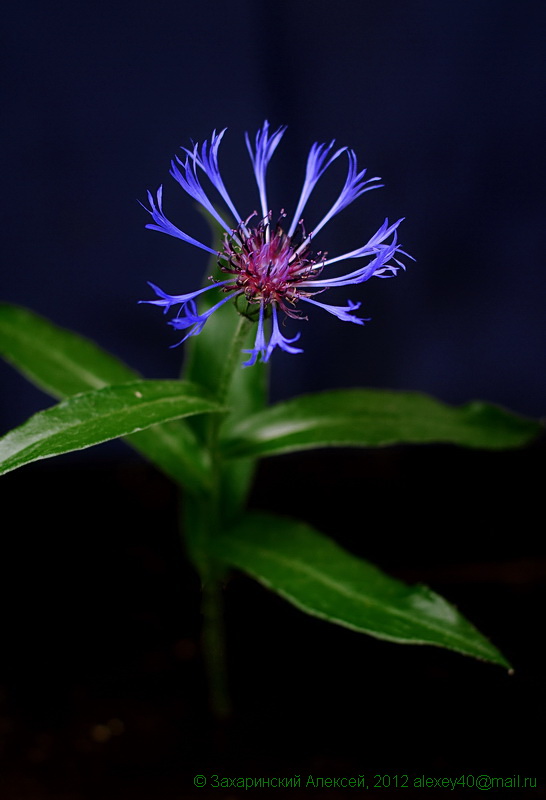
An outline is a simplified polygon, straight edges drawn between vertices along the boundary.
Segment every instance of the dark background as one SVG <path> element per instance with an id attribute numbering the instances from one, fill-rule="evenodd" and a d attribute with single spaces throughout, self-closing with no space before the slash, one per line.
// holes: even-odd
<path id="1" fill-rule="evenodd" d="M 423 390 L 453 404 L 479 397 L 537 417 L 546 408 L 544 286 L 545 5 L 539 1 L 407 2 L 202 2 L 194 4 L 167 1 L 155 3 L 23 2 L 4 11 L 3 300 L 22 304 L 96 340 L 149 377 L 175 377 L 182 357 L 159 311 L 136 303 L 149 295 L 147 279 L 176 294 L 198 287 L 208 256 L 196 248 L 143 229 L 148 217 L 137 201 L 164 182 L 166 212 L 173 222 L 198 239 L 208 234 L 192 202 L 167 174 L 177 148 L 228 125 L 221 152 L 224 177 L 239 207 L 252 211 L 258 202 L 242 135 L 269 121 L 290 126 L 269 168 L 272 206 L 294 208 L 310 144 L 334 139 L 355 149 L 361 165 L 383 178 L 386 188 L 364 195 L 322 230 L 319 245 L 333 254 L 359 247 L 385 218 L 407 217 L 400 230 L 404 247 L 418 260 L 395 280 L 370 282 L 328 301 L 361 300 L 367 327 L 344 325 L 318 309 L 301 325 L 303 356 L 273 356 L 273 399 L 340 385 Z M 190 797 L 193 773 L 236 775 L 347 774 L 412 771 L 457 776 L 462 771 L 540 774 L 544 743 L 533 727 L 544 715 L 542 623 L 546 566 L 542 532 L 543 446 L 516 453 L 484 454 L 434 447 L 274 459 L 262 466 L 252 504 L 302 517 L 404 580 L 426 582 L 458 605 L 514 662 L 516 675 L 450 653 L 381 643 L 304 617 L 244 578 L 235 578 L 227 588 L 232 686 L 239 711 L 223 733 L 209 723 L 198 651 L 198 586 L 177 545 L 175 492 L 169 483 L 116 444 L 28 467 L 3 479 L 5 590 L 2 732 L 5 798 Z M 51 402 L 1 363 L 0 423 L 5 431 Z M 317 188 L 317 215 L 344 176 L 334 169 Z"/>

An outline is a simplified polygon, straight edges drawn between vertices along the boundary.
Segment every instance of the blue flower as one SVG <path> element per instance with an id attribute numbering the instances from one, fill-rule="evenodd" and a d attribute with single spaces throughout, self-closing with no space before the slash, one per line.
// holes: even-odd
<path id="1" fill-rule="evenodd" d="M 363 247 L 332 258 L 320 252 L 313 255 L 310 242 L 334 216 L 365 192 L 380 187 L 379 178 L 365 179 L 366 169 L 358 171 L 356 155 L 346 147 L 334 150 L 334 141 L 328 144 L 313 144 L 308 157 L 304 182 L 290 226 L 285 232 L 282 223 L 286 216 L 283 210 L 278 224 L 273 225 L 267 199 L 266 178 L 267 167 L 286 129 L 281 127 L 271 134 L 266 120 L 252 142 L 246 133 L 246 142 L 258 189 L 261 213 L 256 212 L 245 218 L 239 214 L 222 180 L 218 160 L 218 150 L 226 129 L 212 135 L 211 140 L 183 150 L 185 156 L 172 160 L 170 173 L 186 192 L 203 206 L 225 231 L 222 251 L 216 251 L 185 233 L 168 220 L 163 211 L 161 185 L 155 196 L 148 191 L 149 212 L 154 222 L 145 227 L 173 236 L 215 255 L 220 269 L 227 277 L 204 288 L 183 295 L 170 295 L 150 283 L 158 299 L 141 301 L 163 307 L 165 314 L 174 306 L 179 307 L 176 317 L 168 323 L 176 329 L 187 331 L 179 345 L 190 336 L 199 334 L 210 316 L 221 306 L 234 298 L 247 302 L 246 316 L 257 317 L 257 331 L 254 345 L 244 366 L 253 365 L 257 360 L 268 361 L 276 346 L 291 354 L 303 352 L 293 344 L 299 339 L 299 332 L 292 340 L 284 336 L 279 326 L 279 311 L 292 318 L 306 319 L 301 310 L 303 303 L 318 306 L 341 320 L 363 325 L 367 320 L 354 315 L 361 304 L 348 300 L 345 306 L 332 305 L 317 301 L 316 296 L 328 289 L 362 283 L 372 277 L 393 277 L 400 268 L 406 269 L 397 256 L 406 255 L 397 242 L 397 229 L 402 219 L 390 225 L 387 219 Z M 305 206 L 319 179 L 330 165 L 342 155 L 347 156 L 348 168 L 345 183 L 331 208 L 309 233 L 305 231 L 302 216 Z M 346 274 L 324 278 L 327 266 L 350 259 L 366 259 L 365 265 Z M 221 197 L 231 216 L 226 218 L 210 200 L 201 183 L 203 173 Z M 202 293 L 215 290 L 224 295 L 213 307 L 200 314 L 195 299 Z M 266 334 L 266 321 L 271 317 L 271 332 Z M 250 224 L 256 215 L 259 222 Z"/>

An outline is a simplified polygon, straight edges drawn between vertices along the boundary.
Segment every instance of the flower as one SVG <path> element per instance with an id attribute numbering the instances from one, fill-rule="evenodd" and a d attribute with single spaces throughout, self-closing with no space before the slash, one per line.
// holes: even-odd
<path id="1" fill-rule="evenodd" d="M 158 299 L 141 301 L 162 307 L 166 314 L 174 305 L 179 307 L 176 317 L 169 323 L 174 329 L 187 331 L 179 344 L 202 331 L 207 320 L 219 307 L 233 299 L 247 301 L 246 316 L 257 317 L 257 331 L 254 345 L 244 366 L 252 366 L 259 358 L 267 362 L 276 347 L 293 354 L 304 352 L 294 345 L 300 334 L 291 339 L 284 336 L 279 325 L 279 312 L 296 319 L 306 319 L 301 310 L 301 303 L 317 306 L 340 319 L 362 325 L 368 320 L 354 315 L 361 303 L 349 300 L 345 306 L 329 305 L 315 298 L 327 289 L 362 283 L 372 277 L 393 277 L 404 265 L 396 256 L 407 255 L 397 243 L 397 229 L 402 219 L 390 225 L 387 218 L 373 236 L 360 248 L 332 258 L 321 252 L 312 255 L 311 241 L 333 217 L 365 192 L 380 187 L 379 178 L 365 179 L 366 169 L 358 171 L 356 155 L 346 147 L 334 150 L 335 141 L 325 144 L 314 143 L 308 155 L 304 184 L 291 222 L 286 232 L 282 224 L 287 215 L 283 210 L 274 226 L 267 199 L 266 182 L 267 167 L 286 129 L 282 126 L 272 133 L 266 120 L 254 139 L 254 145 L 246 133 L 246 142 L 258 188 L 261 213 L 255 211 L 244 219 L 238 212 L 222 180 L 218 159 L 218 150 L 226 129 L 212 135 L 211 140 L 184 150 L 184 157 L 172 160 L 170 174 L 191 197 L 198 201 L 225 231 L 222 251 L 216 251 L 185 233 L 168 220 L 163 211 L 161 185 L 155 196 L 148 191 L 149 209 L 153 222 L 145 227 L 173 236 L 217 256 L 219 269 L 227 278 L 200 289 L 183 295 L 170 295 L 151 283 Z M 331 208 L 309 234 L 305 231 L 302 214 L 309 198 L 317 183 L 328 167 L 342 155 L 347 156 L 348 168 L 345 183 Z M 211 202 L 201 183 L 202 172 L 218 192 L 236 223 L 231 225 Z M 366 264 L 344 275 L 325 277 L 325 268 L 348 259 L 367 259 Z M 195 300 L 201 293 L 217 290 L 224 296 L 206 312 L 199 313 Z M 266 320 L 271 317 L 271 332 L 266 335 Z"/>

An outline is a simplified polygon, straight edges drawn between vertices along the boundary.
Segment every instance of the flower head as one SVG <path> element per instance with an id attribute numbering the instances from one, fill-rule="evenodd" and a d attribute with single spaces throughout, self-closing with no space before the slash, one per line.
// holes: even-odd
<path id="1" fill-rule="evenodd" d="M 216 251 L 183 232 L 167 219 L 162 209 L 162 186 L 155 195 L 148 191 L 149 209 L 153 222 L 145 227 L 171 235 L 217 256 L 219 269 L 227 278 L 188 294 L 170 295 L 150 283 L 158 298 L 141 302 L 162 306 L 166 314 L 174 305 L 180 307 L 170 326 L 186 332 L 179 344 L 190 336 L 199 334 L 210 316 L 222 305 L 235 298 L 239 308 L 242 300 L 246 305 L 246 315 L 257 317 L 257 331 L 254 345 L 244 366 L 251 366 L 259 358 L 267 362 L 276 346 L 289 353 L 302 353 L 294 344 L 299 338 L 299 333 L 292 339 L 283 336 L 279 324 L 279 312 L 296 319 L 305 319 L 302 304 L 318 306 L 341 320 L 363 325 L 366 320 L 355 315 L 360 304 L 348 300 L 346 305 L 329 305 L 315 298 L 327 289 L 362 283 L 372 277 L 392 277 L 404 266 L 397 256 L 406 255 L 397 242 L 397 229 L 402 219 L 390 225 L 387 218 L 368 242 L 357 249 L 329 259 L 326 253 L 312 252 L 311 241 L 330 219 L 364 193 L 380 186 L 378 178 L 365 178 L 366 170 L 358 171 L 355 153 L 347 148 L 334 149 L 334 143 L 313 145 L 308 156 L 304 184 L 290 225 L 285 229 L 286 214 L 283 210 L 275 224 L 267 199 L 266 174 L 268 165 L 285 131 L 283 126 L 271 134 L 267 120 L 258 132 L 253 143 L 247 133 L 246 142 L 258 189 L 261 210 L 244 218 L 240 216 L 222 180 L 218 160 L 218 151 L 225 129 L 200 145 L 196 144 L 190 149 L 183 148 L 184 156 L 173 160 L 170 173 L 186 192 L 203 206 L 225 231 L 222 251 Z M 330 209 L 308 234 L 305 230 L 302 215 L 307 202 L 319 179 L 330 165 L 342 155 L 348 159 L 347 176 L 338 196 Z M 210 200 L 201 183 L 203 173 L 218 192 L 230 213 L 228 219 L 218 211 Z M 328 275 L 330 265 L 350 259 L 366 259 L 365 265 L 344 275 Z M 199 314 L 195 300 L 201 293 L 218 290 L 222 298 L 204 313 Z M 271 317 L 271 332 L 266 335 L 266 320 Z"/>

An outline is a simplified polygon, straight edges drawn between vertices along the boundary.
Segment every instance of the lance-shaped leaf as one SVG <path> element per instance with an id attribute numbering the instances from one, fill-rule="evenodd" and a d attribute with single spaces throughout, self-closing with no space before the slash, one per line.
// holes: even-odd
<path id="1" fill-rule="evenodd" d="M 112 384 L 119 384 L 140 378 L 136 372 L 86 338 L 55 325 L 48 320 L 25 308 L 0 303 L 0 352 L 4 358 L 23 373 L 29 380 L 51 396 L 60 398 Z"/>
<path id="2" fill-rule="evenodd" d="M 328 446 L 373 447 L 403 443 L 420 443 L 441 442 L 476 448 L 503 449 L 522 445 L 538 434 L 541 428 L 538 423 L 483 402 L 472 402 L 459 407 L 452 407 L 421 393 L 356 389 L 332 391 L 301 396 L 247 417 L 232 427 L 224 444 L 224 453 L 230 457 L 262 456 Z"/>
<path id="3" fill-rule="evenodd" d="M 0 354 L 38 387 L 55 398 L 60 399 L 79 393 L 113 384 L 117 385 L 139 379 L 140 375 L 93 342 L 73 332 L 57 326 L 46 319 L 24 308 L 0 303 Z M 184 421 L 178 419 L 132 435 L 127 441 L 174 480 L 194 491 L 201 492 L 207 489 L 210 477 L 205 457 L 193 433 Z"/>
<path id="4" fill-rule="evenodd" d="M 0 475 L 36 460 L 88 447 L 142 430 L 163 422 L 193 415 L 223 411 L 218 403 L 206 396 L 202 389 L 185 381 L 137 381 L 117 386 L 111 386 L 74 396 L 53 407 L 32 416 L 29 420 L 0 439 Z"/>
<path id="5" fill-rule="evenodd" d="M 510 668 L 509 664 L 499 651 L 483 636 L 448 602 L 425 586 L 420 585 L 410 586 L 388 576 L 372 565 L 344 551 L 330 539 L 301 522 L 260 513 L 246 515 L 235 527 L 212 540 L 211 545 L 217 558 L 244 571 L 307 613 L 374 637 L 400 643 L 436 645 Z"/>

